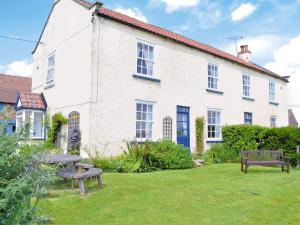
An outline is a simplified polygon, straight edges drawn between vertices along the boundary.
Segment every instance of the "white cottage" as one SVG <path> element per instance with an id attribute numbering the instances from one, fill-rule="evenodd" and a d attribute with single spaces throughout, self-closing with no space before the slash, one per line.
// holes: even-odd
<path id="1" fill-rule="evenodd" d="M 287 79 L 251 62 L 251 53 L 246 45 L 242 47 L 238 57 L 231 55 L 211 46 L 200 43 L 164 29 L 135 19 L 106 8 L 100 2 L 92 3 L 81 0 L 57 0 L 54 4 L 36 47 L 33 52 L 33 92 L 43 93 L 48 104 L 48 111 L 52 114 L 60 112 L 67 116 L 72 112 L 71 117 L 76 116 L 81 132 L 81 154 L 85 156 L 87 151 L 108 155 L 115 155 L 122 151 L 126 141 L 160 140 L 166 135 L 175 142 L 188 146 L 191 150 L 195 152 L 195 121 L 197 117 L 205 117 L 205 148 L 211 143 L 222 142 L 222 126 L 228 124 L 257 124 L 265 126 L 288 126 L 288 112 L 286 95 L 287 89 Z M 68 127 L 64 126 L 62 131 L 68 136 Z"/>

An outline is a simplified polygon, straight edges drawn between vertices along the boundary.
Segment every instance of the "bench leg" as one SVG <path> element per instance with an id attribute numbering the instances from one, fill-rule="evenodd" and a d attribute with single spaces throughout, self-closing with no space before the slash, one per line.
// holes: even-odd
<path id="1" fill-rule="evenodd" d="M 242 162 L 241 164 L 241 171 L 243 172 L 244 171 L 243 164 Z"/>
<path id="2" fill-rule="evenodd" d="M 245 171 L 244 171 L 246 175 L 248 171 L 248 165 L 246 163 L 245 167 Z"/>
<path id="3" fill-rule="evenodd" d="M 83 179 L 79 179 L 79 185 L 80 193 L 81 195 L 85 195 L 86 194 L 85 190 L 84 183 Z"/>
<path id="4" fill-rule="evenodd" d="M 283 173 L 284 169 L 284 165 L 281 166 L 281 170 Z"/>
<path id="5" fill-rule="evenodd" d="M 100 190 L 101 190 L 103 186 L 102 182 L 101 175 L 99 175 L 97 176 L 98 186 Z"/>

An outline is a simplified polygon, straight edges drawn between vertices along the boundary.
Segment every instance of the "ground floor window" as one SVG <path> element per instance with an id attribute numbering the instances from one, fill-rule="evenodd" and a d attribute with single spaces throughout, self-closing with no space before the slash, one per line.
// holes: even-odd
<path id="1" fill-rule="evenodd" d="M 207 129 L 208 139 L 211 140 L 220 140 L 221 138 L 221 111 L 219 110 L 209 109 L 207 113 Z"/>
<path id="2" fill-rule="evenodd" d="M 246 112 L 244 114 L 244 124 L 248 125 L 252 125 L 252 113 Z"/>
<path id="3" fill-rule="evenodd" d="M 276 116 L 271 116 L 270 119 L 270 126 L 271 128 L 275 128 L 276 126 Z"/>
<path id="4" fill-rule="evenodd" d="M 43 111 L 27 110 L 24 109 L 17 112 L 16 117 L 16 124 L 17 130 L 21 130 L 24 126 L 25 124 L 29 124 L 30 128 L 30 134 L 31 138 L 36 139 L 43 139 L 44 135 L 44 113 Z"/>
<path id="5" fill-rule="evenodd" d="M 136 105 L 136 138 L 141 139 L 151 139 L 152 137 L 152 133 L 153 113 L 153 105 L 152 103 L 142 102 L 137 102 Z"/>

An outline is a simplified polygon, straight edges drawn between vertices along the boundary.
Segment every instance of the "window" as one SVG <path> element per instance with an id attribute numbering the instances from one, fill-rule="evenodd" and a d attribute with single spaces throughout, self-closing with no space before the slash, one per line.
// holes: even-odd
<path id="1" fill-rule="evenodd" d="M 221 112 L 216 110 L 208 110 L 207 120 L 208 122 L 207 133 L 208 131 L 208 139 L 215 139 L 220 140 L 221 138 Z"/>
<path id="2" fill-rule="evenodd" d="M 153 76 L 153 63 L 154 65 L 153 57 L 154 47 L 148 44 L 147 44 L 139 42 L 137 44 L 137 74 L 142 75 L 149 76 Z"/>
<path id="3" fill-rule="evenodd" d="M 269 101 L 271 102 L 275 102 L 275 83 L 273 81 L 269 81 Z"/>
<path id="4" fill-rule="evenodd" d="M 42 139 L 44 136 L 44 112 L 42 111 L 36 111 L 30 110 L 24 109 L 26 110 L 17 111 L 16 116 L 16 126 L 18 131 L 19 131 L 23 128 L 25 124 L 29 124 L 30 126 L 30 137 L 34 139 Z"/>
<path id="5" fill-rule="evenodd" d="M 250 97 L 250 76 L 248 75 L 243 75 L 243 96 L 246 97 Z"/>
<path id="6" fill-rule="evenodd" d="M 251 125 L 252 125 L 252 113 L 246 112 L 244 114 L 244 124 Z"/>
<path id="7" fill-rule="evenodd" d="M 271 116 L 270 119 L 270 126 L 271 128 L 275 128 L 276 126 L 276 116 Z"/>
<path id="8" fill-rule="evenodd" d="M 153 108 L 153 104 L 149 103 L 142 103 L 138 102 L 136 105 L 136 138 L 143 139 L 151 139 L 152 137 L 152 128 Z"/>
<path id="9" fill-rule="evenodd" d="M 218 67 L 217 65 L 209 64 L 208 65 L 208 88 L 210 89 L 214 89 L 214 90 L 218 89 Z"/>
<path id="10" fill-rule="evenodd" d="M 43 136 L 43 112 L 34 112 L 33 127 L 33 138 L 42 138 Z"/>
<path id="11" fill-rule="evenodd" d="M 55 55 L 54 53 L 52 54 L 48 57 L 48 68 L 47 72 L 46 83 L 49 83 L 54 81 L 54 77 L 55 63 Z"/>

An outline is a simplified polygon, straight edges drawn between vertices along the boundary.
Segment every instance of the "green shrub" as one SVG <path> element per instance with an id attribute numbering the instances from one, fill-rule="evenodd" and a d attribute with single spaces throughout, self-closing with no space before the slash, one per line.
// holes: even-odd
<path id="1" fill-rule="evenodd" d="M 203 143 L 204 123 L 204 118 L 202 117 L 200 117 L 196 119 L 196 152 L 198 156 L 202 155 L 204 148 Z"/>
<path id="2" fill-rule="evenodd" d="M 296 147 L 300 145 L 300 128 L 287 127 L 275 128 L 268 128 L 259 126 L 243 125 L 232 125 L 223 127 L 222 132 L 224 143 L 224 148 L 229 149 L 233 151 L 238 155 L 241 150 L 254 150 L 258 149 L 273 150 L 283 150 L 284 155 L 288 156 L 292 158 L 292 164 L 295 165 L 296 159 Z"/>
<path id="3" fill-rule="evenodd" d="M 262 126 L 244 125 L 234 125 L 230 126 L 226 126 L 222 128 L 222 133 L 224 144 L 225 149 L 230 149 L 238 154 L 242 150 L 253 150 L 258 149 L 261 143 L 267 128 L 261 127 Z"/>
<path id="4" fill-rule="evenodd" d="M 22 130 L 19 134 L 8 135 L 4 134 L 0 124 L 0 225 L 17 224 L 27 225 L 32 224 L 37 224 L 41 218 L 37 216 L 37 211 L 36 207 L 39 200 L 46 192 L 46 187 L 54 178 L 54 170 L 48 168 L 39 163 L 40 154 L 44 153 L 44 145 L 32 145 L 22 144 L 28 139 L 28 132 Z"/>
<path id="5" fill-rule="evenodd" d="M 287 127 L 284 127 L 280 128 L 276 128 L 268 129 L 266 132 L 261 144 L 261 148 L 263 149 L 272 150 L 282 150 L 286 156 L 288 156 L 292 158 L 292 163 L 295 164 L 296 162 L 296 157 L 297 159 L 295 148 L 296 150 L 296 146 L 300 146 L 300 130 L 299 128 Z"/>
<path id="6" fill-rule="evenodd" d="M 139 172 L 148 172 L 157 170 L 176 169 L 183 169 L 192 168 L 194 164 L 190 150 L 186 148 L 181 145 L 178 145 L 170 141 L 160 141 L 158 142 L 147 142 L 142 144 L 136 143 L 133 144 L 129 143 L 127 144 L 127 148 L 122 155 L 115 157 L 101 157 L 97 156 L 91 158 L 91 161 L 94 166 L 102 168 L 105 172 L 122 172 L 126 173 Z"/>
<path id="7" fill-rule="evenodd" d="M 239 152 L 233 149 L 227 149 L 224 144 L 213 144 L 210 149 L 206 152 L 205 156 L 205 160 L 208 164 L 212 162 L 215 163 L 225 163 L 238 162 L 239 160 Z"/>
<path id="8" fill-rule="evenodd" d="M 96 156 L 90 158 L 90 163 L 92 163 L 95 167 L 100 168 L 105 172 L 110 172 L 108 173 L 115 172 L 119 172 L 122 165 L 123 156 L 111 157 L 106 157 Z"/>
<path id="9" fill-rule="evenodd" d="M 161 169 L 172 169 L 170 170 L 179 169 L 185 169 L 194 167 L 194 163 L 190 150 L 182 145 L 179 145 L 171 141 L 164 141 L 160 142 L 154 143 L 151 151 L 151 157 L 152 163 L 156 168 Z"/>

